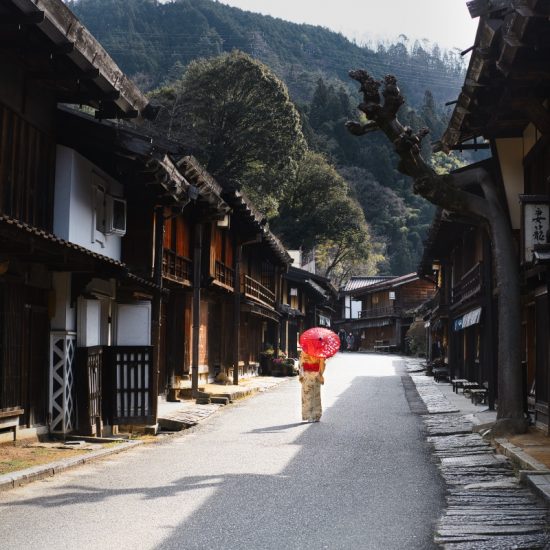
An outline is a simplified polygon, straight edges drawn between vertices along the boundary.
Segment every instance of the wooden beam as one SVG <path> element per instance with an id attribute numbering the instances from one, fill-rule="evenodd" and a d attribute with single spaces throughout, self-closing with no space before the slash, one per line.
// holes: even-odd
<path id="1" fill-rule="evenodd" d="M 517 102 L 513 105 L 522 111 L 543 135 L 550 135 L 550 114 L 540 102 L 534 98 L 524 100 Z"/>
<path id="2" fill-rule="evenodd" d="M 78 73 L 74 71 L 60 70 L 56 70 L 54 66 L 50 70 L 36 71 L 29 71 L 26 75 L 28 79 L 36 81 L 65 81 L 88 80 L 93 80 L 99 77 L 100 75 L 99 69 L 95 68 L 90 69 L 81 73 Z"/>
<path id="3" fill-rule="evenodd" d="M 114 104 L 104 105 L 101 109 L 95 111 L 94 115 L 96 119 L 125 118 L 136 118 L 139 116 L 139 112 L 137 110 L 131 109 L 127 111 L 124 111 Z"/>
<path id="4" fill-rule="evenodd" d="M 74 51 L 74 44 L 70 42 L 66 42 L 57 45 L 53 44 L 35 45 L 30 45 L 27 43 L 19 41 L 0 40 L 0 52 L 15 52 L 24 55 L 32 55 L 49 57 L 53 55 L 65 55 Z"/>
<path id="5" fill-rule="evenodd" d="M 120 95 L 119 91 L 113 91 L 105 92 L 99 89 L 75 93 L 68 92 L 64 93 L 60 93 L 57 97 L 58 102 L 72 104 L 88 104 L 92 102 L 103 101 L 113 101 L 119 99 Z"/>
<path id="6" fill-rule="evenodd" d="M 471 16 L 473 18 L 486 15 L 493 11 L 495 11 L 512 7 L 512 0 L 471 0 L 467 2 L 467 6 Z"/>
<path id="7" fill-rule="evenodd" d="M 39 24 L 44 21 L 45 15 L 43 11 L 36 11 L 28 14 L 23 14 L 23 13 L 8 15 L 3 15 L 0 19 L 0 26 L 15 25 L 30 25 Z"/>

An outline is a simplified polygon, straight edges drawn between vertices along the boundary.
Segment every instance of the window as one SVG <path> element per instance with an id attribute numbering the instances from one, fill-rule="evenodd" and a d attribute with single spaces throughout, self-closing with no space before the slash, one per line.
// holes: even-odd
<path id="1" fill-rule="evenodd" d="M 105 197 L 104 209 L 105 227 L 104 232 L 107 234 L 114 234 L 122 236 L 126 234 L 126 201 L 120 198 L 107 195 Z"/>

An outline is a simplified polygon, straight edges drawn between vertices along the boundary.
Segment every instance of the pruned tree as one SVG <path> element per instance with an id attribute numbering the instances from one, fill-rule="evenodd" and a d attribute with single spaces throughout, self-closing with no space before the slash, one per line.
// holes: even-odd
<path id="1" fill-rule="evenodd" d="M 505 209 L 501 203 L 495 184 L 491 176 L 485 169 L 479 168 L 452 174 L 437 174 L 421 155 L 421 142 L 428 132 L 424 127 L 415 134 L 412 129 L 401 124 L 397 115 L 404 101 L 394 76 L 387 75 L 383 82 L 376 80 L 364 70 L 353 70 L 348 74 L 359 83 L 364 98 L 358 109 L 366 115 L 366 122 L 349 122 L 345 125 L 352 134 L 359 136 L 376 131 L 382 131 L 394 146 L 399 158 L 398 170 L 413 179 L 413 191 L 434 204 L 451 212 L 465 216 L 485 226 L 491 239 L 496 278 L 496 287 L 498 298 L 498 399 L 497 421 L 492 433 L 521 433 L 526 431 L 527 425 L 523 409 L 520 349 L 521 320 L 519 268 L 511 224 Z M 476 184 L 482 189 L 482 196 L 467 190 Z"/>

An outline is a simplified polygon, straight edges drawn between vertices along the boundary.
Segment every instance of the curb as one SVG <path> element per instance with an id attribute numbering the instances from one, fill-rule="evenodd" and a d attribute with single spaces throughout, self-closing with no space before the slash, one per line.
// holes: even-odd
<path id="1" fill-rule="evenodd" d="M 550 504 L 550 470 L 543 464 L 528 454 L 519 447 L 513 444 L 507 438 L 496 438 L 491 441 L 496 453 L 506 456 L 518 469 L 517 476 L 520 483 L 529 489 L 547 504 Z M 494 423 L 490 422 L 488 423 L 481 423 L 473 426 L 472 431 L 480 433 L 491 427 Z M 409 369 L 408 371 L 409 377 L 413 374 Z M 422 395 L 419 391 L 420 398 L 424 400 Z"/>
<path id="2" fill-rule="evenodd" d="M 521 484 L 530 489 L 548 504 L 550 504 L 550 470 L 544 465 L 526 453 L 520 448 L 514 445 L 504 438 L 498 438 L 494 440 L 495 449 L 500 453 L 508 457 L 514 464 L 520 468 L 518 474 L 519 480 Z"/>
<path id="3" fill-rule="evenodd" d="M 537 471 L 548 472 L 548 468 L 544 465 L 523 451 L 521 448 L 514 445 L 504 438 L 495 438 L 494 444 L 497 451 L 511 459 L 513 463 L 517 465 L 522 470 Z"/>
<path id="4" fill-rule="evenodd" d="M 112 448 L 93 451 L 88 454 L 33 467 L 0 476 L 0 492 L 7 491 L 27 484 L 31 482 L 50 477 L 70 469 L 93 461 L 109 455 L 117 454 L 143 444 L 141 440 L 122 443 Z"/>

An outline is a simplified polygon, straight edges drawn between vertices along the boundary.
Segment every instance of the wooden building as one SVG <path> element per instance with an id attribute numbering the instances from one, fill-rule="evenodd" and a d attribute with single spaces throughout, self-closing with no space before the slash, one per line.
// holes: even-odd
<path id="1" fill-rule="evenodd" d="M 406 351 L 405 335 L 414 318 L 414 310 L 433 296 L 435 289 L 434 283 L 419 277 L 415 272 L 401 277 L 370 277 L 352 281 L 348 289 L 343 290 L 341 300 L 345 317 L 338 324 L 338 328 L 352 333 L 354 337 L 354 347 L 365 350 L 380 351 Z"/>
<path id="2" fill-rule="evenodd" d="M 548 321 L 549 315 L 547 264 L 549 258 L 548 251 L 549 150 L 550 115 L 548 111 L 550 94 L 550 68 L 548 64 L 550 27 L 548 2 L 544 0 L 486 2 L 477 0 L 467 3 L 472 17 L 481 17 L 463 88 L 459 96 L 447 130 L 442 139 L 442 149 L 476 148 L 484 138 L 491 152 L 490 168 L 494 185 L 517 241 L 518 262 L 521 273 L 522 323 L 522 351 L 525 398 L 532 396 L 537 424 L 547 430 L 550 423 L 549 405 L 550 393 Z M 487 237 L 480 234 L 483 251 L 479 256 L 485 267 L 479 267 L 488 274 L 482 278 L 487 285 L 491 279 Z M 496 350 L 498 346 L 494 326 L 480 335 L 480 348 Z M 472 360 L 459 355 L 455 357 L 466 362 L 455 366 L 468 374 L 471 370 L 467 363 Z M 482 301 L 489 307 L 489 289 L 481 290 Z M 448 235 L 440 245 L 433 243 L 440 251 L 452 241 Z M 492 367 L 483 365 L 483 354 L 480 350 L 481 371 Z M 477 232 L 474 227 L 465 226 L 461 232 Z M 488 317 L 485 308 L 482 312 L 482 327 Z M 478 353 L 474 340 L 474 360 Z M 461 257 L 469 253 L 464 246 Z M 459 272 L 459 266 L 447 268 Z M 440 255 L 435 248 L 433 257 Z"/>
<path id="3" fill-rule="evenodd" d="M 8 0 L 0 4 L 0 28 L 2 33 L 0 95 L 0 254 L 2 267 L 0 281 L 0 428 L 16 423 L 35 431 L 70 431 L 75 425 L 75 347 L 91 343 L 87 338 L 109 338 L 104 324 L 116 295 L 116 281 L 133 279 L 120 257 L 125 205 L 122 185 L 99 168 L 59 141 L 57 110 L 59 104 L 87 105 L 101 118 L 129 118 L 154 114 L 146 99 L 118 68 L 102 48 L 60 0 L 45 0 L 38 6 L 30 0 Z M 100 293 L 104 299 L 104 308 L 94 301 Z M 150 417 L 150 410 L 141 409 L 139 416 Z M 136 276 L 130 286 L 142 282 Z M 98 193 L 92 198 L 92 187 Z M 74 306 L 78 301 L 79 314 Z"/>
<path id="4" fill-rule="evenodd" d="M 435 281 L 437 290 L 433 298 L 425 304 L 424 313 L 428 336 L 428 360 L 438 361 L 448 366 L 450 377 L 469 380 L 487 388 L 490 405 L 493 406 L 496 393 L 496 357 L 493 339 L 496 320 L 495 313 L 496 303 L 493 297 L 494 283 L 492 268 L 490 241 L 483 227 L 466 223 L 462 220 L 456 220 L 445 211 L 439 210 L 427 236 L 419 274 Z"/>
<path id="5" fill-rule="evenodd" d="M 283 317 L 281 324 L 280 348 L 288 357 L 299 358 L 299 334 L 305 330 L 317 326 L 329 328 L 334 328 L 334 321 L 336 317 L 337 292 L 329 279 L 301 268 L 291 266 L 284 276 L 283 291 L 281 310 Z"/>
<path id="6" fill-rule="evenodd" d="M 218 207 L 209 214 L 192 212 L 192 219 L 184 212 L 168 221 L 164 241 L 164 276 L 170 283 L 172 300 L 167 307 L 165 317 L 171 320 L 164 333 L 166 388 L 177 388 L 190 377 L 195 388 L 199 382 L 213 381 L 218 374 L 224 373 L 236 384 L 240 378 L 257 374 L 262 350 L 266 342 L 277 342 L 280 315 L 276 309 L 281 300 L 282 274 L 286 271 L 290 258 L 281 244 L 266 227 L 265 222 L 241 192 L 221 188 L 192 157 L 185 157 L 178 164 L 186 178 L 203 186 L 208 185 L 213 196 L 218 197 Z M 193 343 L 198 351 L 193 354 Z"/>

